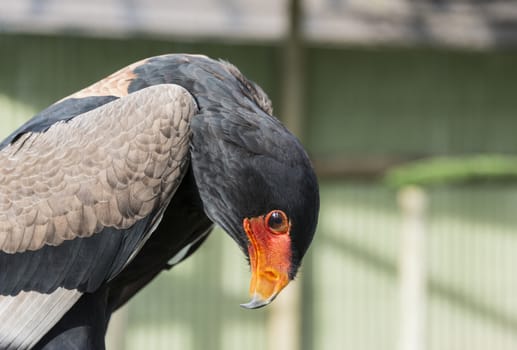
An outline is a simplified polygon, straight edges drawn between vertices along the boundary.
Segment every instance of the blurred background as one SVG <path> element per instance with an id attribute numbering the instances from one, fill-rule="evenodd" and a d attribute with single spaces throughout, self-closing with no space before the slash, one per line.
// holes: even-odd
<path id="1" fill-rule="evenodd" d="M 248 300 L 249 271 L 243 256 L 228 236 L 218 229 L 194 256 L 169 272 L 163 273 L 116 315 L 109 329 L 108 349 L 230 349 L 485 350 L 517 349 L 517 162 L 513 156 L 517 147 L 517 2 L 508 0 L 481 1 L 477 0 L 116 0 L 1 0 L 0 5 L 0 131 L 2 138 L 44 107 L 141 58 L 166 53 L 199 53 L 231 61 L 272 97 L 276 113 L 302 140 L 313 159 L 321 184 L 321 212 L 318 232 L 298 279 L 269 307 L 255 311 L 242 310 L 237 304 Z"/>

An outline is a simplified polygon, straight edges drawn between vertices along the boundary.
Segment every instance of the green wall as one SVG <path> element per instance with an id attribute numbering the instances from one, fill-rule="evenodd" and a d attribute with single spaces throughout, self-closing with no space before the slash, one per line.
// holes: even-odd
<path id="1" fill-rule="evenodd" d="M 312 151 L 317 155 L 347 154 L 352 155 L 385 154 L 418 155 L 483 152 L 515 152 L 516 146 L 515 131 L 517 127 L 517 51 L 499 52 L 459 52 L 413 49 L 310 49 L 307 68 L 309 96 L 307 103 L 309 132 L 307 140 Z"/>
<path id="2" fill-rule="evenodd" d="M 517 51 L 489 52 L 444 51 L 402 48 L 398 49 L 336 48 L 306 48 L 307 95 L 305 102 L 306 131 L 304 135 L 311 153 L 317 156 L 348 155 L 420 155 L 490 152 L 512 152 L 516 150 L 514 132 L 517 127 Z M 0 131 L 4 136 L 27 116 L 20 116 L 28 109 L 34 112 L 128 64 L 145 57 L 174 52 L 200 53 L 229 60 L 236 65 L 249 77 L 261 85 L 271 97 L 280 117 L 281 48 L 276 46 L 193 43 L 183 43 L 137 39 L 123 40 L 25 36 L 0 36 L 0 115 L 15 115 L 15 123 L 7 122 Z M 7 99 L 18 108 L 25 108 L 21 113 L 6 108 Z"/>

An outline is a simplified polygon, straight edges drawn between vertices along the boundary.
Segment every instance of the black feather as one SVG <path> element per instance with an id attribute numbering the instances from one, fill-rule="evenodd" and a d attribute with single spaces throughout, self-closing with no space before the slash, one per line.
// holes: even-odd
<path id="1" fill-rule="evenodd" d="M 42 293 L 50 293 L 59 287 L 78 290 L 82 292 L 93 292 L 105 281 L 118 273 L 134 250 L 148 228 L 152 215 L 143 219 L 127 230 L 119 230 L 112 228 L 106 228 L 90 237 L 65 241 L 57 246 L 45 246 L 38 250 L 12 254 L 0 252 L 0 265 L 2 269 L 0 276 L 0 295 L 15 295 L 22 291 L 36 291 Z"/>

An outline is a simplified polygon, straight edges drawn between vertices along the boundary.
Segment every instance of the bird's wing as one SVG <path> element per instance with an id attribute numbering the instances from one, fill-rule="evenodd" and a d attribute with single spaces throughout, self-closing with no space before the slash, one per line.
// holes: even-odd
<path id="1" fill-rule="evenodd" d="M 114 277 L 139 249 L 148 235 L 154 230 L 186 171 L 189 159 L 190 120 L 197 110 L 194 100 L 186 90 L 176 85 L 156 85 L 136 92 L 64 121 L 58 121 L 45 129 L 20 133 L 0 151 L 0 348 L 28 348 L 47 332 L 78 299 L 82 293 L 94 291 L 101 283 Z"/>

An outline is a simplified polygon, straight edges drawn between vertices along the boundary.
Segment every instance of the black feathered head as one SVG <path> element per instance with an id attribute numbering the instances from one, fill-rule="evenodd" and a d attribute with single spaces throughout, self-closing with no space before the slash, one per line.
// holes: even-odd
<path id="1" fill-rule="evenodd" d="M 194 175 L 207 216 L 222 227 L 240 246 L 250 260 L 252 275 L 250 290 L 252 301 L 244 306 L 254 308 L 266 305 L 293 279 L 312 240 L 316 227 L 319 208 L 319 197 L 317 179 L 308 157 L 301 144 L 272 114 L 271 104 L 265 93 L 256 85 L 247 79 L 232 65 L 200 56 L 160 56 L 147 64 L 147 70 L 168 71 L 172 79 L 158 75 L 158 78 L 181 85 L 191 92 L 198 104 L 199 112 L 191 122 L 192 138 L 191 158 Z M 168 65 L 168 70 L 159 68 Z"/>

